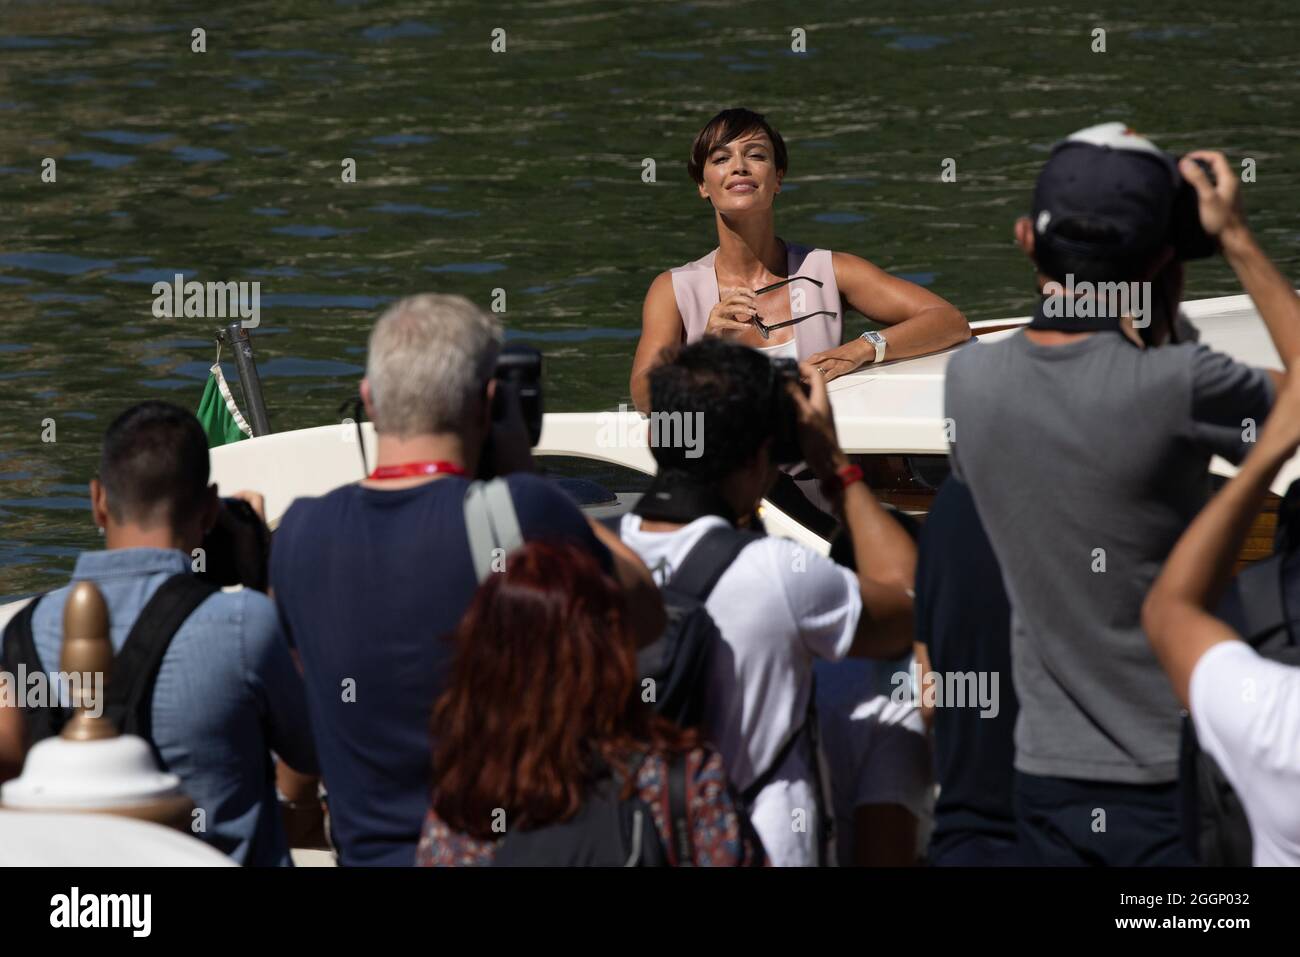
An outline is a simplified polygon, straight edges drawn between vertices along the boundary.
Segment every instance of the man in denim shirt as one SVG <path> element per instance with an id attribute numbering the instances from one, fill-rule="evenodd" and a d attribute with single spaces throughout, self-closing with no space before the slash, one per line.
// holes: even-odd
<path id="1" fill-rule="evenodd" d="M 161 660 L 152 700 L 152 738 L 166 769 L 180 776 L 183 789 L 204 813 L 195 823 L 196 836 L 245 865 L 290 864 L 289 852 L 276 795 L 271 750 L 296 771 L 317 772 L 302 685 L 271 600 L 262 593 L 246 590 L 211 594 L 180 626 Z M 99 478 L 90 482 L 94 519 L 106 536 L 106 550 L 80 554 L 71 582 L 90 580 L 98 586 L 108 606 L 111 644 L 119 651 L 143 607 L 167 578 L 191 570 L 192 551 L 199 547 L 219 508 L 214 486 L 208 486 L 209 460 L 204 433 L 193 415 L 168 403 L 152 401 L 132 407 L 116 419 L 106 432 Z M 63 608 L 71 585 L 42 597 L 31 620 L 34 642 L 45 671 L 57 670 L 61 652 Z"/>

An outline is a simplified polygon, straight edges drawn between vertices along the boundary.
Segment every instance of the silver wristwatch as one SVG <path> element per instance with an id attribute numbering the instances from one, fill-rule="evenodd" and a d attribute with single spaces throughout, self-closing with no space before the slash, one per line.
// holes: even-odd
<path id="1" fill-rule="evenodd" d="M 859 337 L 873 344 L 875 352 L 872 364 L 878 363 L 884 360 L 887 344 L 885 337 L 879 331 L 866 331 Z"/>

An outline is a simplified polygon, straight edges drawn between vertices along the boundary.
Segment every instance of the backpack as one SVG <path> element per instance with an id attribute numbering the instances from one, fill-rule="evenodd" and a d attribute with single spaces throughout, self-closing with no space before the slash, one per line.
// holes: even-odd
<path id="1" fill-rule="evenodd" d="M 525 831 L 511 830 L 501 839 L 492 862 L 493 867 L 565 866 L 610 867 L 693 866 L 693 850 L 687 818 L 685 794 L 685 754 L 673 754 L 669 760 L 670 829 L 673 836 L 672 854 L 660 839 L 651 809 L 637 794 L 625 800 L 620 798 L 621 780 L 613 773 L 605 773 L 589 791 L 577 813 L 568 820 Z"/>
<path id="2" fill-rule="evenodd" d="M 684 728 L 697 728 L 703 725 L 707 692 L 707 676 L 712 657 L 723 638 L 705 604 L 722 575 L 746 546 L 762 536 L 727 526 L 711 529 L 692 547 L 661 591 L 668 621 L 660 637 L 637 652 L 641 691 L 653 690 L 652 704 L 656 712 Z"/>
<path id="3" fill-rule="evenodd" d="M 668 772 L 669 820 L 673 847 L 665 850 L 654 826 L 652 811 L 638 798 L 620 799 L 620 784 L 611 773 L 602 777 L 588 794 L 578 813 L 571 819 L 528 831 L 509 832 L 497 850 L 494 866 L 667 866 L 671 860 L 690 867 L 694 859 L 687 810 L 685 755 L 671 755 Z M 722 640 L 701 599 L 664 593 L 669 622 L 660 638 L 637 654 L 642 675 L 655 682 L 657 712 L 697 718 L 703 713 L 703 680 L 713 642 Z M 481 584 L 492 572 L 494 562 L 525 543 L 509 489 L 504 478 L 471 482 L 462 505 L 475 576 Z M 737 546 L 702 586 L 710 590 L 741 545 Z"/>
<path id="4" fill-rule="evenodd" d="M 757 532 L 740 529 L 727 525 L 708 530 L 686 555 L 661 590 L 669 620 L 662 636 L 637 655 L 643 689 L 648 679 L 656 690 L 655 711 L 684 727 L 701 727 L 707 690 L 705 679 L 712 653 L 723 638 L 704 604 L 718 581 L 745 547 L 763 536 Z M 805 743 L 810 751 L 819 828 L 818 839 L 819 861 L 826 862 L 834 837 L 834 825 L 820 768 L 819 730 L 816 709 L 816 685 L 813 677 L 803 723 L 793 729 L 769 765 L 738 795 L 743 812 L 750 815 L 760 793 L 769 785 L 795 748 Z M 606 520 L 606 524 L 618 531 L 620 519 Z"/>
<path id="5" fill-rule="evenodd" d="M 711 591 L 741 549 L 761 536 L 728 526 L 711 530 L 693 547 L 662 592 L 668 622 L 658 639 L 638 651 L 639 690 L 652 692 L 650 702 L 657 713 L 685 728 L 700 727 L 703 721 L 708 665 L 722 635 L 704 605 Z M 491 573 L 493 560 L 524 544 L 509 488 L 502 478 L 484 482 L 473 482 L 464 499 L 464 517 L 477 579 L 481 582 Z M 620 518 L 601 519 L 603 525 L 618 534 Z"/>
<path id="6" fill-rule="evenodd" d="M 141 611 L 123 644 L 114 657 L 110 677 L 104 690 L 103 715 L 123 734 L 137 735 L 147 741 L 159 757 L 151 736 L 153 691 L 163 656 L 181 625 L 204 600 L 218 590 L 218 586 L 185 571 L 166 580 L 154 593 Z M 47 671 L 37 653 L 32 632 L 32 617 L 43 595 L 35 598 L 10 621 L 4 632 L 3 655 L 6 669 L 15 675 L 22 667 L 28 674 Z M 71 709 L 63 707 L 55 695 L 46 707 L 23 708 L 32 743 L 57 735 L 71 716 Z"/>
<path id="7" fill-rule="evenodd" d="M 709 530 L 691 549 L 661 589 L 670 621 L 660 638 L 637 654 L 643 688 L 648 679 L 657 692 L 655 710 L 686 728 L 702 725 L 707 688 L 705 680 L 711 656 L 722 637 L 705 604 L 715 585 L 745 547 L 763 535 L 727 525 Z M 793 729 L 769 765 L 738 795 L 744 812 L 750 815 L 760 793 L 769 785 L 794 749 L 804 743 L 809 748 L 819 826 L 819 861 L 826 862 L 834 838 L 833 821 L 820 768 L 819 730 L 816 709 L 816 685 L 813 677 L 803 723 Z"/>
<path id="8" fill-rule="evenodd" d="M 1198 862 L 1207 866 L 1251 866 L 1253 846 L 1248 820 L 1242 803 L 1221 769 L 1211 756 L 1200 749 L 1192 719 L 1186 713 L 1182 720 L 1179 763 L 1180 807 L 1184 841 Z M 1291 631 L 1284 605 L 1284 568 L 1287 552 L 1280 551 L 1248 567 L 1238 575 L 1237 584 L 1246 621 L 1246 631 L 1241 637 L 1263 657 L 1284 664 L 1300 666 L 1300 647 Z"/>

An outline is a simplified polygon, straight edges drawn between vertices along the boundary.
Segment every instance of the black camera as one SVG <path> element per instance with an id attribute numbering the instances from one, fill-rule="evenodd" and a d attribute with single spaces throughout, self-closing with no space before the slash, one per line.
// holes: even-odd
<path id="1" fill-rule="evenodd" d="M 775 428 L 772 456 L 777 465 L 789 465 L 802 461 L 802 451 L 800 446 L 798 430 L 798 409 L 788 387 L 792 383 L 797 384 L 806 396 L 810 394 L 810 386 L 802 380 L 797 360 L 790 358 L 772 359 L 772 383 L 771 406 Z"/>
<path id="2" fill-rule="evenodd" d="M 491 410 L 493 423 L 501 423 L 507 418 L 509 395 L 512 391 L 518 398 L 521 414 L 531 447 L 535 447 L 540 439 L 544 411 L 541 385 L 542 355 L 535 347 L 519 344 L 503 346 L 499 354 L 493 377 L 498 383 Z M 498 455 L 493 437 L 489 435 L 481 451 L 476 478 L 486 480 L 498 476 Z"/>
<path id="3" fill-rule="evenodd" d="M 248 502 L 237 498 L 222 498 L 214 527 L 205 535 L 202 545 L 204 556 L 204 569 L 196 575 L 221 587 L 238 585 L 264 592 L 269 589 L 269 558 L 271 542 L 270 530 Z"/>
<path id="4" fill-rule="evenodd" d="M 540 439 L 544 410 L 541 384 L 542 366 L 542 354 L 535 347 L 519 344 L 511 344 L 503 347 L 500 351 L 493 377 L 499 382 L 511 384 L 518 396 L 522 415 L 530 440 L 530 446 L 535 447 Z M 506 392 L 498 387 L 493 404 L 493 420 L 499 422 L 506 416 Z"/>
<path id="5" fill-rule="evenodd" d="M 1219 249 L 1218 240 L 1205 232 L 1199 217 L 1199 200 L 1194 186 L 1180 175 L 1178 188 L 1175 195 L 1170 217 L 1168 243 L 1174 247 L 1176 259 L 1183 261 L 1205 258 L 1214 255 Z M 1217 185 L 1217 180 L 1210 164 L 1203 159 L 1197 158 L 1193 160 L 1207 176 L 1212 184 Z M 1171 157 L 1176 169 L 1179 159 Z"/>

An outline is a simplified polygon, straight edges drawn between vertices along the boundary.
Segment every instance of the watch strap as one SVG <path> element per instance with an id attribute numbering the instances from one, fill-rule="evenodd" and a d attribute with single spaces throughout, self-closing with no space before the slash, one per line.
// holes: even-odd
<path id="1" fill-rule="evenodd" d="M 871 364 L 875 364 L 884 360 L 886 349 L 888 344 L 886 338 L 879 332 L 874 330 L 870 330 L 861 334 L 860 338 L 871 343 L 874 348 L 874 356 Z"/>

